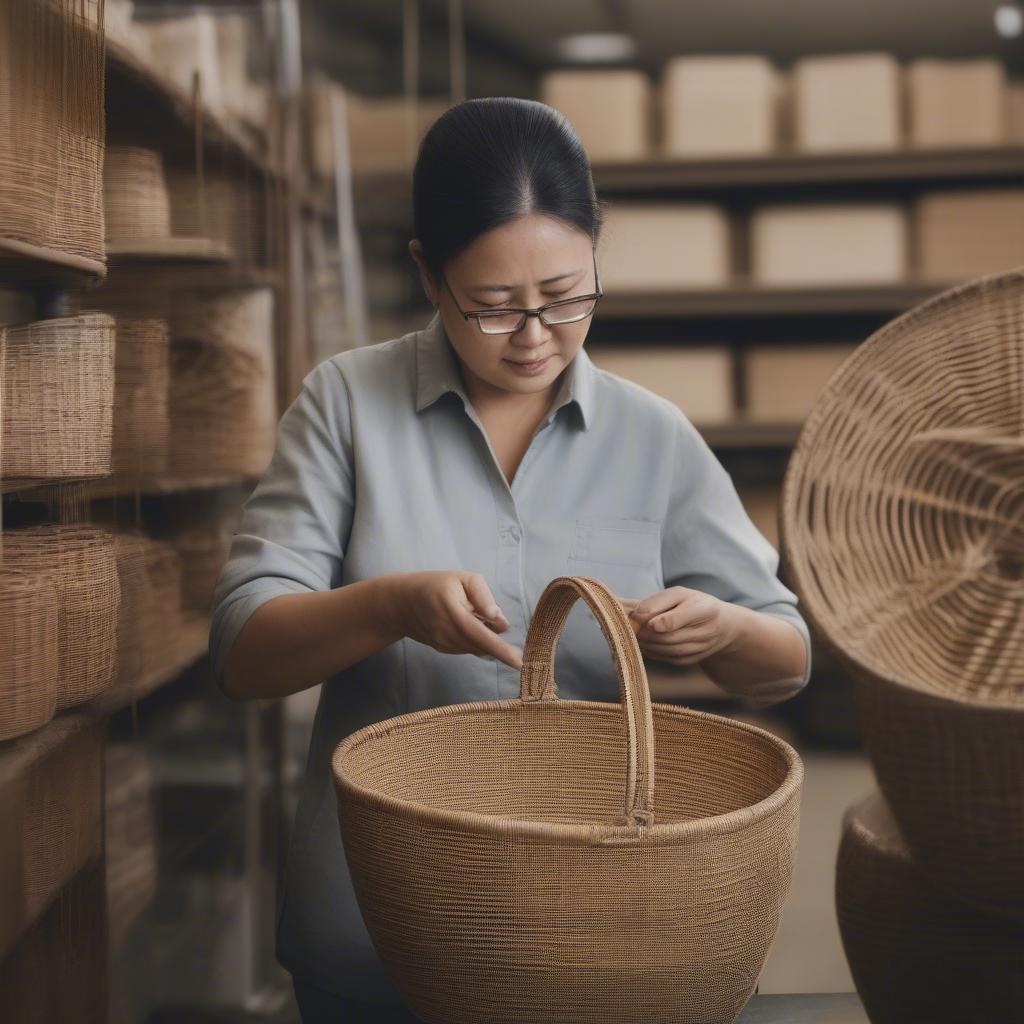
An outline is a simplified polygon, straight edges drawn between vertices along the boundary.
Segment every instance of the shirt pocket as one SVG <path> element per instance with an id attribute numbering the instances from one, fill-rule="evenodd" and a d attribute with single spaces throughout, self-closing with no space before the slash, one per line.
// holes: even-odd
<path id="1" fill-rule="evenodd" d="M 599 516 L 577 518 L 573 540 L 568 558 L 571 570 L 574 563 L 628 566 L 648 570 L 660 576 L 661 544 L 661 525 L 658 521 L 639 518 L 627 518 Z"/>

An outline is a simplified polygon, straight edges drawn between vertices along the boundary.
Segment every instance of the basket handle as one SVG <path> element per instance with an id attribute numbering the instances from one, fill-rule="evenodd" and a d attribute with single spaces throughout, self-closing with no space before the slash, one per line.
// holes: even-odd
<path id="1" fill-rule="evenodd" d="M 627 769 L 625 812 L 629 824 L 650 825 L 653 819 L 654 765 L 654 738 L 652 708 L 646 672 L 637 639 L 621 603 L 601 581 L 587 576 L 560 576 L 550 582 L 539 599 L 528 628 L 524 647 L 520 697 L 523 704 L 557 700 L 554 672 L 555 649 L 568 614 L 578 598 L 582 597 L 593 612 L 611 650 L 618 678 L 627 731 Z"/>

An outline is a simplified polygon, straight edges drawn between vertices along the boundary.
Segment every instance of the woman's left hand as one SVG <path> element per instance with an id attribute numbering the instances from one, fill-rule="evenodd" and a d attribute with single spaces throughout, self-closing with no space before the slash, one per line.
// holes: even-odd
<path id="1" fill-rule="evenodd" d="M 640 599 L 618 599 L 628 613 L 642 653 L 657 660 L 679 666 L 696 664 L 732 645 L 738 637 L 739 627 L 730 604 L 703 592 L 675 586 Z"/>

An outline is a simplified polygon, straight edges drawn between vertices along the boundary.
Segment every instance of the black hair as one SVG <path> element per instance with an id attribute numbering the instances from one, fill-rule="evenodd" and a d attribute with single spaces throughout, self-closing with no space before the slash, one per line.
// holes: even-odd
<path id="1" fill-rule="evenodd" d="M 482 234 L 531 211 L 551 215 L 581 229 L 596 243 L 602 220 L 587 156 L 573 127 L 564 116 L 550 106 L 531 100 L 504 97 L 467 100 L 452 107 L 433 124 L 421 144 L 413 175 L 414 228 L 429 269 L 436 276 L 443 266 Z"/>

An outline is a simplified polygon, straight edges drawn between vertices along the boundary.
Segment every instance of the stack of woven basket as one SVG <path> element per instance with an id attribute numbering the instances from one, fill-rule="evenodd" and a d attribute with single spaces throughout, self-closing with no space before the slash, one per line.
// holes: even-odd
<path id="1" fill-rule="evenodd" d="M 855 677 L 862 731 L 882 792 L 847 812 L 835 888 L 840 925 L 855 982 L 874 1024 L 909 1021 L 952 1022 L 1013 1020 L 1024 1003 L 1024 336 L 1024 270 L 955 288 L 901 317 L 870 338 L 830 381 L 805 425 L 787 473 L 783 499 L 783 543 L 787 565 L 808 617 Z"/>

